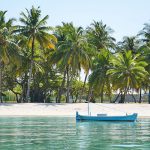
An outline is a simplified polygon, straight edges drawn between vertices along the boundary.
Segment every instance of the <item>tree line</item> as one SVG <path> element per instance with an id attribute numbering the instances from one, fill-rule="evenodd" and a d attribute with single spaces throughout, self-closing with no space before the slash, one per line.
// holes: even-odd
<path id="1" fill-rule="evenodd" d="M 83 102 L 83 99 L 87 101 L 95 102 L 97 98 L 101 101 L 98 102 L 104 102 L 104 97 L 107 96 L 111 102 L 115 102 L 124 103 L 129 92 L 134 98 L 133 91 L 138 92 L 140 97 L 138 102 L 142 103 L 142 92 L 149 92 L 148 102 L 150 103 L 150 24 L 144 24 L 143 29 L 136 35 L 131 37 L 125 36 L 121 42 L 116 42 L 115 38 L 112 36 L 113 30 L 101 21 L 94 21 L 86 28 L 74 26 L 73 22 L 69 23 L 62 22 L 62 25 L 54 27 L 48 26 L 47 21 L 49 16 L 42 17 L 40 8 L 33 7 L 22 12 L 21 11 L 18 25 L 15 25 L 16 19 L 14 18 L 6 19 L 6 15 L 7 11 L 0 11 L 0 98 L 2 103 L 2 97 L 4 97 L 6 91 L 11 91 L 16 97 L 16 102 L 20 103 L 29 102 L 50 102 L 53 97 L 56 103 L 65 102 L 67 103 L 72 102 Z M 84 70 L 84 81 L 81 80 L 81 71 Z M 113 98 L 114 93 L 118 94 L 115 99 Z"/>

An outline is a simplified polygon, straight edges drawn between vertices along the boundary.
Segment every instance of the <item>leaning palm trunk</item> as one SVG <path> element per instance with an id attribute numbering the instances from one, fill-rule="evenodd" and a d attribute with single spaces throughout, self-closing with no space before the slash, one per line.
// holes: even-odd
<path id="1" fill-rule="evenodd" d="M 69 74 L 69 68 L 67 66 L 66 70 L 67 74 L 67 90 L 66 103 L 69 103 L 69 99 L 70 91 L 70 87 Z"/>
<path id="2" fill-rule="evenodd" d="M 3 102 L 2 99 L 2 64 L 0 59 L 0 96 L 1 104 Z"/>
<path id="3" fill-rule="evenodd" d="M 116 103 L 121 93 L 120 92 L 112 103 Z"/>
<path id="4" fill-rule="evenodd" d="M 92 87 L 90 85 L 89 88 L 87 98 L 87 102 L 90 102 L 92 93 Z"/>
<path id="5" fill-rule="evenodd" d="M 83 95 L 83 93 L 85 86 L 88 75 L 88 74 L 87 72 L 84 80 L 84 82 L 81 92 L 80 97 L 80 101 L 79 101 L 81 104 L 81 98 Z"/>

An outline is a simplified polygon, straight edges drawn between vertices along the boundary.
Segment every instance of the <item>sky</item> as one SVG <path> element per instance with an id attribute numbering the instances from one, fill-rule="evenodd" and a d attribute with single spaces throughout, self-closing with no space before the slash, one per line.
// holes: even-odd
<path id="1" fill-rule="evenodd" d="M 72 22 L 77 26 L 82 26 L 85 28 L 91 24 L 93 20 L 98 21 L 102 21 L 114 30 L 113 36 L 119 41 L 122 40 L 123 36 L 133 36 L 137 34 L 144 27 L 144 23 L 150 23 L 150 0 L 0 0 L 0 10 L 7 10 L 7 18 L 15 18 L 19 21 L 20 12 L 25 11 L 25 8 L 29 9 L 33 6 L 32 5 L 36 7 L 40 6 L 42 12 L 42 16 L 49 15 L 48 25 L 51 26 L 61 25 L 61 22 Z"/>

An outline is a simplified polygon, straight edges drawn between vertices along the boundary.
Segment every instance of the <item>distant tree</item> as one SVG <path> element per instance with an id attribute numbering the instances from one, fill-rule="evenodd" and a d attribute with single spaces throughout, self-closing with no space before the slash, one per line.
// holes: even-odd
<path id="1" fill-rule="evenodd" d="M 96 47 L 97 51 L 100 51 L 102 49 L 114 49 L 115 47 L 115 38 L 114 38 L 109 34 L 113 33 L 113 30 L 105 24 L 104 25 L 102 21 L 100 22 L 93 21 L 93 23 L 88 27 L 87 28 L 87 34 L 88 42 Z"/>
<path id="2" fill-rule="evenodd" d="M 125 36 L 124 38 L 123 36 L 123 41 L 119 42 L 118 43 L 118 50 L 121 51 L 125 51 L 123 50 L 130 51 L 128 50 L 132 51 L 133 54 L 137 54 L 138 52 L 138 50 L 140 46 L 140 40 L 137 39 L 137 36 L 130 36 L 132 37 Z"/>

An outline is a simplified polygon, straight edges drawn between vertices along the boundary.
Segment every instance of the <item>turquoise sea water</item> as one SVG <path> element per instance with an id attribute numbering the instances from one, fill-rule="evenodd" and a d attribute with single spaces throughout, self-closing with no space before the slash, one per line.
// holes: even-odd
<path id="1" fill-rule="evenodd" d="M 135 123 L 120 123 L 114 122 L 116 123 L 108 122 L 80 122 L 76 123 L 75 118 L 63 117 L 0 117 L 0 150 L 150 150 L 150 119 L 141 119 Z"/>

